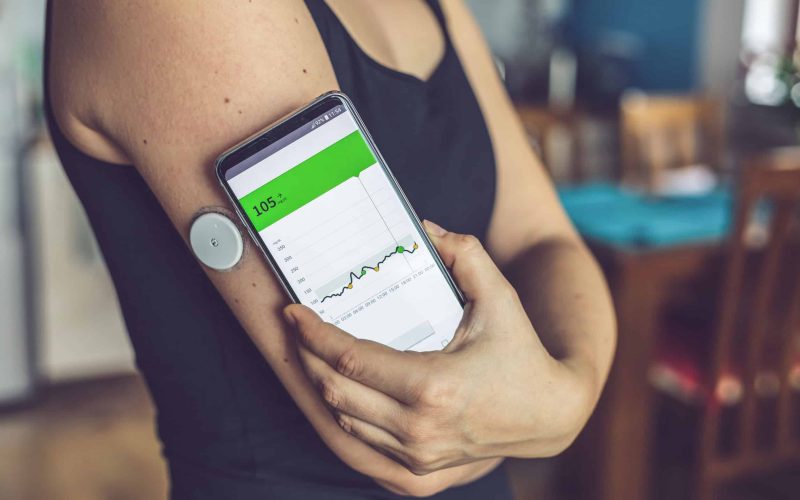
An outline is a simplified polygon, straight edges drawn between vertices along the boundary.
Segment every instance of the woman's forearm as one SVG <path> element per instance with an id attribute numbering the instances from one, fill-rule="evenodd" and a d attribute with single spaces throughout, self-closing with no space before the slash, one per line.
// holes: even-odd
<path id="1" fill-rule="evenodd" d="M 536 331 L 542 342 L 552 356 L 576 372 L 578 377 L 590 384 L 591 403 L 593 407 L 608 374 L 616 342 L 616 323 L 612 303 L 602 273 L 592 256 L 580 241 L 566 238 L 560 238 L 540 242 L 514 259 L 506 269 L 506 273 L 515 288 Z"/>
<path id="2" fill-rule="evenodd" d="M 455 467 L 497 457 L 541 457 L 557 455 L 568 446 L 583 427 L 594 406 L 610 360 L 613 342 L 613 317 L 602 277 L 580 242 L 536 246 L 519 262 L 520 276 L 526 276 L 519 289 L 527 299 L 528 309 L 519 299 L 520 294 L 502 274 L 476 237 L 449 232 L 426 221 L 427 232 L 468 301 L 464 316 L 452 341 L 442 352 L 400 352 L 376 343 L 357 340 L 334 325 L 324 323 L 312 310 L 298 304 L 286 307 L 287 320 L 298 330 L 298 352 L 310 379 L 316 382 L 341 427 L 360 440 L 392 456 L 418 476 L 457 472 Z M 600 296 L 600 300 L 586 298 L 578 290 Z"/>

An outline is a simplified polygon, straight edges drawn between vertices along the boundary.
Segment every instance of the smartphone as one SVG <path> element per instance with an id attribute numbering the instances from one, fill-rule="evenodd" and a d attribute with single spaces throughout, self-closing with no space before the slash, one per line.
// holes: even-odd
<path id="1" fill-rule="evenodd" d="M 399 350 L 429 351 L 442 349 L 450 342 L 463 315 L 464 299 L 424 231 L 419 220 L 350 101 L 341 92 L 330 92 L 222 154 L 216 162 L 216 174 L 242 221 L 292 300 L 314 309 L 320 317 L 359 338 L 375 341 Z"/>

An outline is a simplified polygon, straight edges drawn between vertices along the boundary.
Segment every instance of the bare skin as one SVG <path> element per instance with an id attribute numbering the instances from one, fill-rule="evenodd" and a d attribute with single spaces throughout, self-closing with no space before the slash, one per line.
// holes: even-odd
<path id="1" fill-rule="evenodd" d="M 330 62 L 310 14 L 301 0 L 136 0 L 124 3 L 95 0 L 61 0 L 55 3 L 49 85 L 57 121 L 68 138 L 82 151 L 108 162 L 133 165 L 148 183 L 180 234 L 186 237 L 192 216 L 204 207 L 227 205 L 213 175 L 212 161 L 224 149 L 322 93 L 338 87 Z M 325 360 L 310 335 L 297 335 L 281 314 L 287 301 L 271 272 L 255 251 L 233 272 L 208 275 L 325 444 L 348 465 L 395 492 L 422 496 L 474 480 L 494 469 L 504 456 L 546 456 L 562 451 L 580 430 L 596 401 L 608 371 L 614 346 L 615 326 L 606 288 L 598 269 L 565 217 L 544 171 L 532 151 L 500 81 L 480 33 L 460 0 L 443 0 L 451 36 L 487 122 L 496 157 L 498 187 L 486 251 L 516 291 L 519 306 L 510 309 L 519 337 L 530 336 L 529 346 L 540 346 L 535 358 L 479 359 L 472 366 L 513 362 L 522 374 L 525 364 L 539 361 L 565 374 L 547 388 L 519 384 L 532 401 L 545 400 L 553 412 L 562 404 L 574 419 L 538 418 L 535 432 L 527 425 L 511 424 L 504 436 L 482 435 L 480 452 L 471 452 L 454 437 L 447 445 L 448 453 L 414 464 L 395 454 L 392 460 L 374 441 L 342 429 L 316 384 L 319 372 L 309 368 L 308 359 Z M 419 0 L 328 0 L 364 51 L 388 67 L 425 79 L 435 69 L 443 49 L 443 37 L 429 8 Z M 525 422 L 527 408 L 512 406 L 496 410 L 515 415 L 509 422 Z M 298 338 L 302 340 L 306 366 L 298 356 Z M 292 320 L 301 327 L 309 319 L 294 315 Z M 456 247 L 453 255 L 475 250 Z"/>

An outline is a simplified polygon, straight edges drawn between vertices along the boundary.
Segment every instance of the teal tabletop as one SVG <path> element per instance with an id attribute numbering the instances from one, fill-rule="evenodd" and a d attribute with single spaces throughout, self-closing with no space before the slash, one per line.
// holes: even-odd
<path id="1" fill-rule="evenodd" d="M 559 188 L 559 197 L 573 223 L 584 238 L 623 247 L 660 247 L 709 242 L 724 239 L 731 227 L 733 214 L 733 197 L 730 188 L 721 187 L 702 195 L 685 196 L 656 197 L 632 191 L 610 183 L 595 183 L 572 187 Z"/>

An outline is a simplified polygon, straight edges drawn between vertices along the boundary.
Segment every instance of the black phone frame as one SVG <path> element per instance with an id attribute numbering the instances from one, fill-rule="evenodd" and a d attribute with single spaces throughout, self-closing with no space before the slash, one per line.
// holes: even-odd
<path id="1" fill-rule="evenodd" d="M 289 298 L 295 303 L 301 303 L 290 282 L 281 270 L 273 256 L 247 216 L 237 197 L 233 192 L 226 178 L 227 171 L 297 129 L 342 104 L 350 112 L 378 163 L 387 175 L 404 208 L 422 237 L 423 241 L 433 257 L 437 266 L 453 292 L 462 308 L 466 305 L 465 297 L 455 282 L 429 238 L 417 215 L 377 147 L 350 99 L 343 92 L 332 91 L 323 94 L 304 107 L 242 141 L 220 155 L 215 162 L 215 170 L 217 178 L 230 201 L 236 213 L 252 239 L 265 257 Z"/>

